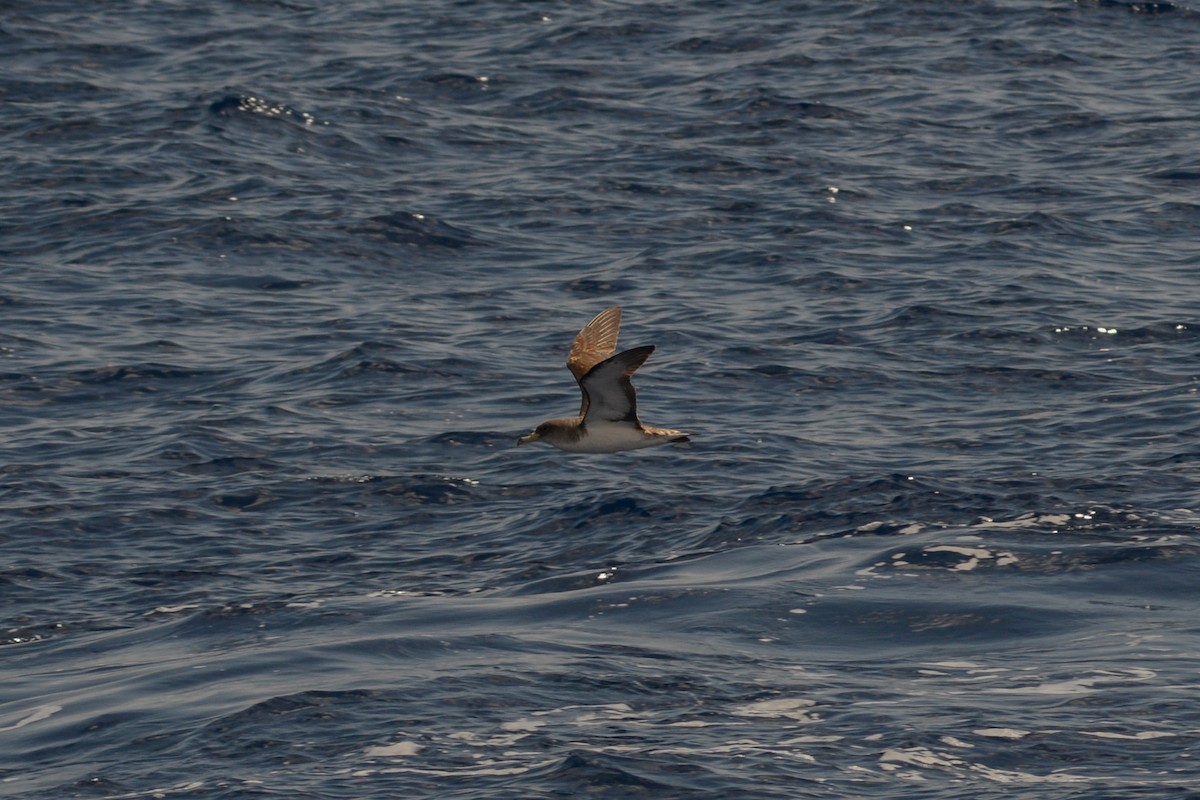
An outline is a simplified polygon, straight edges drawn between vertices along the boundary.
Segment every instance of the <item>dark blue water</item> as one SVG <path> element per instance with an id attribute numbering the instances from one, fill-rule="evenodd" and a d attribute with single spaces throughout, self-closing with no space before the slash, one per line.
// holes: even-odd
<path id="1" fill-rule="evenodd" d="M 0 14 L 0 475 L 0 795 L 16 798 L 953 798 L 1196 798 L 1200 622 L 1200 13 L 1183 4 L 1098 2 L 858 3 L 145 2 L 9 4 Z M 563 362 L 576 330 L 610 304 L 626 309 L 621 346 L 659 346 L 637 378 L 644 421 L 697 432 L 692 444 L 590 458 L 514 442 L 541 420 L 573 413 L 578 395 Z"/>

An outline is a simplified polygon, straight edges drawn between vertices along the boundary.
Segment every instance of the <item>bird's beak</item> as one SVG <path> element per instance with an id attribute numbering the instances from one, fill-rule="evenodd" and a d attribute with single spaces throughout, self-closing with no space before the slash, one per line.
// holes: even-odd
<path id="1" fill-rule="evenodd" d="M 534 442 L 540 439 L 541 435 L 535 431 L 521 437 L 517 441 L 518 446 Z"/>

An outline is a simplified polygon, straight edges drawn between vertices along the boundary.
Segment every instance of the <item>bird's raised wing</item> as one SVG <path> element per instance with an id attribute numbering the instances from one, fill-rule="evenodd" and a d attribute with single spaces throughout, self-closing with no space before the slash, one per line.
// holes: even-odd
<path id="1" fill-rule="evenodd" d="M 620 421 L 637 423 L 636 394 L 631 381 L 632 374 L 644 363 L 656 347 L 650 345 L 631 349 L 611 357 L 593 367 L 580 381 L 585 401 L 584 426 L 597 421 L 615 422 Z"/>
<path id="2" fill-rule="evenodd" d="M 581 329 L 575 338 L 567 360 L 567 365 L 580 386 L 582 395 L 580 417 L 587 415 L 589 399 L 587 390 L 583 385 L 582 380 L 595 366 L 612 356 L 615 351 L 621 320 L 621 309 L 615 305 L 599 313 Z"/>

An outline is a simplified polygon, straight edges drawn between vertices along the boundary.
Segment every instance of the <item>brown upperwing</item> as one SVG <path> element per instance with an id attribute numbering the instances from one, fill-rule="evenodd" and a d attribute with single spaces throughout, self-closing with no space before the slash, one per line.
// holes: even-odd
<path id="1" fill-rule="evenodd" d="M 615 351 L 621 320 L 621 309 L 615 305 L 599 313 L 580 330 L 575 339 L 567 359 L 567 365 L 580 386 L 582 397 L 581 401 L 580 416 L 586 415 L 589 403 L 588 393 L 580 381 L 594 366 L 612 356 Z"/>

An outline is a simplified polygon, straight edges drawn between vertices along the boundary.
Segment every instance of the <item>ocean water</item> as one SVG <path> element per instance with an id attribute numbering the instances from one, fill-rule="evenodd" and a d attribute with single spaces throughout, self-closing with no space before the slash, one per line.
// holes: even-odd
<path id="1" fill-rule="evenodd" d="M 15 798 L 850 798 L 1199 798 L 1200 708 L 1200 12 L 1188 4 L 1011 0 L 986 2 L 231 2 L 47 3 L 6 4 L 0 16 L 0 475 L 0 796 Z M 624 307 L 622 346 L 658 345 L 636 378 L 643 420 L 696 433 L 691 444 L 592 457 L 514 443 L 543 419 L 575 413 L 578 393 L 563 362 L 576 330 L 610 304 Z"/>

